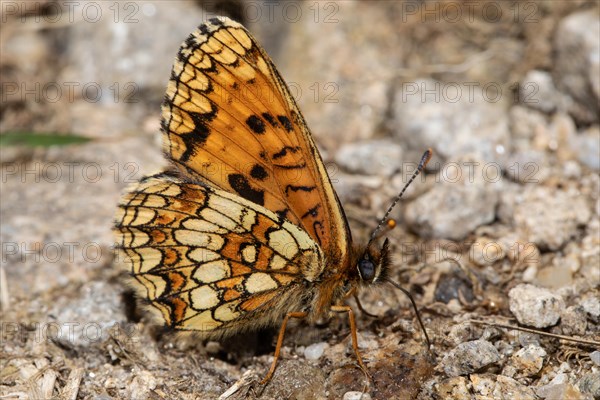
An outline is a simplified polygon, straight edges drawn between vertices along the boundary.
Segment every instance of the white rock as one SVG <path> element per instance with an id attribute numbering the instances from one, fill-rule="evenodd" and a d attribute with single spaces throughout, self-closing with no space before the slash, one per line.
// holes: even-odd
<path id="1" fill-rule="evenodd" d="M 343 396 L 343 400 L 371 400 L 371 396 L 367 393 L 360 392 L 356 391 L 348 391 L 350 392 L 346 392 Z"/>
<path id="2" fill-rule="evenodd" d="M 600 398 L 600 372 L 593 372 L 584 375 L 579 381 L 578 386 L 579 390 L 583 393 L 590 394 L 592 398 L 596 399 Z"/>
<path id="3" fill-rule="evenodd" d="M 528 72 L 520 83 L 519 92 L 521 103 L 529 107 L 548 113 L 553 112 L 557 107 L 557 103 L 561 100 L 562 96 L 557 90 L 553 82 L 552 77 L 548 72 L 537 70 L 532 70 Z"/>
<path id="4" fill-rule="evenodd" d="M 517 377 L 528 377 L 536 375 L 540 371 L 543 366 L 544 360 L 547 354 L 545 350 L 539 345 L 531 344 L 521 349 L 514 354 L 509 361 L 509 364 L 515 368 Z"/>
<path id="5" fill-rule="evenodd" d="M 597 322 L 600 321 L 600 299 L 592 295 L 588 295 L 581 300 L 580 303 L 584 310 L 592 320 Z"/>
<path id="6" fill-rule="evenodd" d="M 562 334 L 571 336 L 574 335 L 578 335 L 582 336 L 586 334 L 587 322 L 585 312 L 582 306 L 570 306 L 565 309 L 561 316 L 561 320 L 560 325 L 562 329 Z"/>
<path id="7" fill-rule="evenodd" d="M 304 351 L 304 355 L 306 359 L 311 360 L 317 360 L 322 356 L 324 352 L 329 346 L 327 343 L 323 342 L 319 343 L 312 344 L 306 347 Z"/>
<path id="8" fill-rule="evenodd" d="M 528 284 L 520 284 L 509 291 L 509 304 L 510 310 L 521 324 L 538 328 L 543 328 L 555 325 L 558 321 L 562 312 L 565 308 L 565 304 L 562 298 L 545 289 Z"/>
<path id="9" fill-rule="evenodd" d="M 475 340 L 469 342 L 461 343 L 447 354 L 442 361 L 444 372 L 450 377 L 469 374 L 477 371 L 500 360 L 500 355 L 495 347 L 490 342 L 483 340 Z"/>
<path id="10" fill-rule="evenodd" d="M 403 159 L 403 151 L 401 146 L 396 141 L 381 139 L 383 140 L 375 140 L 355 142 L 342 145 L 336 154 L 335 159 L 339 166 L 350 172 L 364 174 L 368 175 L 391 176 L 402 167 L 402 163 L 408 161 Z"/>
<path id="11" fill-rule="evenodd" d="M 412 149 L 421 150 L 432 146 L 442 160 L 456 159 L 460 154 L 475 153 L 482 159 L 492 162 L 499 162 L 502 155 L 498 148 L 507 148 L 509 143 L 509 134 L 506 96 L 490 99 L 487 92 L 480 86 L 465 86 L 424 79 L 420 79 L 412 82 L 405 82 L 395 95 L 391 131 Z"/>
<path id="12" fill-rule="evenodd" d="M 463 239 L 479 226 L 492 222 L 495 218 L 495 210 L 499 197 L 498 190 L 491 184 L 478 180 L 471 182 L 458 182 L 444 181 L 436 186 L 407 205 L 405 209 L 405 219 L 410 228 L 424 237 L 457 240 Z"/>
<path id="13" fill-rule="evenodd" d="M 585 199 L 581 194 L 558 189 L 534 185 L 506 185 L 500 195 L 500 202 L 498 210 L 498 217 L 504 222 L 515 226 L 520 236 L 535 244 L 542 250 L 557 250 L 578 234 L 580 227 L 588 223 L 591 217 L 591 211 Z"/>
<path id="14" fill-rule="evenodd" d="M 600 129 L 597 124 L 586 129 L 573 136 L 569 142 L 569 144 L 575 154 L 578 158 L 580 162 L 584 164 L 588 167 L 596 171 L 600 170 L 600 157 L 597 156 L 600 152 Z"/>
<path id="15" fill-rule="evenodd" d="M 596 365 L 600 366 L 600 351 L 597 350 L 590 353 L 590 358 Z"/>
<path id="16" fill-rule="evenodd" d="M 564 89 L 586 109 L 587 113 L 577 116 L 584 122 L 598 121 L 598 99 L 600 99 L 600 25 L 597 8 L 584 11 L 576 12 L 564 18 L 560 23 L 555 34 L 555 64 L 554 75 L 558 89 Z"/>

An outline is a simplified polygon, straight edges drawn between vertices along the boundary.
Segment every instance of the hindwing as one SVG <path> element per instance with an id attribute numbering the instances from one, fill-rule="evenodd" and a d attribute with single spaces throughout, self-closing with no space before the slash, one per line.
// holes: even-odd
<path id="1" fill-rule="evenodd" d="M 164 174 L 147 178 L 123 198 L 119 206 L 116 228 L 120 253 L 128 264 L 136 287 L 155 310 L 159 311 L 166 324 L 177 329 L 228 333 L 226 329 L 250 319 L 254 326 L 269 324 L 288 308 L 298 307 L 303 288 L 303 280 L 312 281 L 319 276 L 324 265 L 323 255 L 319 247 L 306 232 L 263 207 L 236 195 L 200 184 L 192 184 Z"/>

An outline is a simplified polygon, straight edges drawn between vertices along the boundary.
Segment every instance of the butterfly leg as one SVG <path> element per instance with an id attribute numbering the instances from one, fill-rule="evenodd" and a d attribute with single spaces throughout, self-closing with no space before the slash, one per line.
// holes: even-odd
<path id="1" fill-rule="evenodd" d="M 348 314 L 350 325 L 352 343 L 353 349 L 357 358 L 358 363 L 361 369 L 368 379 L 372 379 L 367 369 L 362 360 L 358 347 L 357 331 L 354 313 L 351 307 L 346 305 L 334 305 L 331 307 L 331 311 L 338 312 L 347 312 Z"/>
<path id="2" fill-rule="evenodd" d="M 305 312 L 290 312 L 285 316 L 280 329 L 276 346 L 274 354 L 274 359 L 268 372 L 264 379 L 259 383 L 265 384 L 271 379 L 276 367 L 284 337 L 287 324 L 289 318 L 305 318 L 308 314 Z"/>

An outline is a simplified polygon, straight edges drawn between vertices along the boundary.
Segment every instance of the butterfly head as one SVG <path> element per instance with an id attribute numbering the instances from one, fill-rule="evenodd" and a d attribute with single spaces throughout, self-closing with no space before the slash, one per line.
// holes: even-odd
<path id="1" fill-rule="evenodd" d="M 357 270 L 361 283 L 368 284 L 385 281 L 388 269 L 391 262 L 389 248 L 389 241 L 387 238 L 380 249 L 372 245 L 368 246 L 364 251 L 357 253 L 360 255 L 356 263 Z"/>
<path id="2" fill-rule="evenodd" d="M 416 170 L 400 192 L 394 199 L 392 203 L 379 223 L 372 233 L 365 250 L 356 252 L 360 255 L 356 264 L 361 283 L 372 283 L 385 281 L 387 269 L 390 264 L 389 243 L 388 239 L 385 240 L 381 249 L 377 249 L 374 243 L 388 231 L 394 228 L 396 224 L 394 220 L 388 218 L 389 214 L 394 208 L 408 187 L 429 162 L 433 153 L 429 148 L 423 155 Z"/>

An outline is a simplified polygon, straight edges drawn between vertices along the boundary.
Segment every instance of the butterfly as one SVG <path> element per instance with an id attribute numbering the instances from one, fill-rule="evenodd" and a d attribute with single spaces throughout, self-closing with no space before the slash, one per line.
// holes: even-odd
<path id="1" fill-rule="evenodd" d="M 175 59 L 162 108 L 163 151 L 172 166 L 169 170 L 144 178 L 124 195 L 118 206 L 115 227 L 118 248 L 132 278 L 132 285 L 162 323 L 177 330 L 200 332 L 205 337 L 222 337 L 281 323 L 273 364 L 263 382 L 267 382 L 274 373 L 288 318 L 307 318 L 312 321 L 335 312 L 348 313 L 353 346 L 361 369 L 367 371 L 358 351 L 354 312 L 343 301 L 365 287 L 390 281 L 387 274 L 390 263 L 389 241 L 380 248 L 375 246 L 377 226 L 367 246 L 355 246 L 344 213 L 305 121 L 286 85 L 267 54 L 243 26 L 226 17 L 216 17 L 199 26 L 183 43 Z M 419 167 L 419 172 L 432 156 L 428 150 Z"/>

